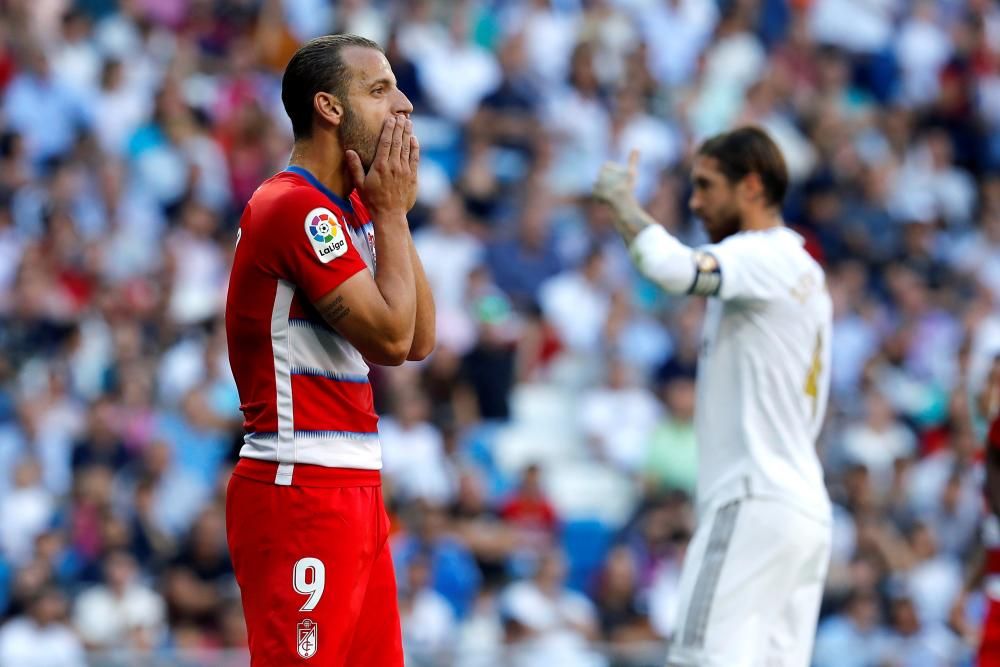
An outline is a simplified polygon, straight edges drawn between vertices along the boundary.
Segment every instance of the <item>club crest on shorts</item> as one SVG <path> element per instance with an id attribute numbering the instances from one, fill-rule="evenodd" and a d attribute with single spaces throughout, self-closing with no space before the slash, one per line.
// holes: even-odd
<path id="1" fill-rule="evenodd" d="M 345 234 L 336 216 L 331 210 L 321 207 L 310 210 L 305 219 L 305 230 L 314 250 L 321 262 L 326 263 L 337 257 L 344 255 L 347 251 L 348 245 Z"/>
<path id="2" fill-rule="evenodd" d="M 318 649 L 318 625 L 310 619 L 305 619 L 297 624 L 297 633 L 296 642 L 298 655 L 304 659 L 308 659 L 314 656 Z"/>

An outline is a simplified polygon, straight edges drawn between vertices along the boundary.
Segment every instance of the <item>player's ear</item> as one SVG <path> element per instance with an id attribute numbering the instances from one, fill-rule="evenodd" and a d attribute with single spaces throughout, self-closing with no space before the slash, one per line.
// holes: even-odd
<path id="1" fill-rule="evenodd" d="M 338 97 L 328 92 L 318 92 L 314 97 L 314 110 L 318 117 L 324 121 L 336 127 L 341 124 L 344 114 L 344 108 Z"/>
<path id="2" fill-rule="evenodd" d="M 763 183 L 759 175 L 755 172 L 750 172 L 738 183 L 738 189 L 740 196 L 750 203 L 761 203 L 765 201 L 765 196 Z"/>

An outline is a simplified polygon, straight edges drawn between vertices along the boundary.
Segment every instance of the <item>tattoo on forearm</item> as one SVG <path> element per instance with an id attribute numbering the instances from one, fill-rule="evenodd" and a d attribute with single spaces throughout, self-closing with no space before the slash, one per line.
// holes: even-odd
<path id="1" fill-rule="evenodd" d="M 322 313 L 324 319 L 329 325 L 334 325 L 347 316 L 350 312 L 350 308 L 343 304 L 343 296 L 338 296 Z"/>
<path id="2" fill-rule="evenodd" d="M 629 211 L 626 216 L 624 222 L 635 236 L 650 224 L 648 219 L 641 209 L 634 211 Z"/>
<path id="3" fill-rule="evenodd" d="M 638 234 L 650 224 L 650 220 L 641 209 L 636 209 L 630 208 L 615 211 L 614 222 L 618 232 L 623 238 L 626 243 L 630 243 Z"/>

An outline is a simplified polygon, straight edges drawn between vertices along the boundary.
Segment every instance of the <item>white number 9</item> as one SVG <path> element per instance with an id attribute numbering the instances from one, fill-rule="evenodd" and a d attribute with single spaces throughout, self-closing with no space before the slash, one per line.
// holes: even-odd
<path id="1" fill-rule="evenodd" d="M 307 612 L 313 611 L 319 602 L 323 594 L 325 586 L 325 566 L 318 558 L 307 557 L 299 560 L 295 563 L 293 573 L 293 585 L 296 592 L 303 595 L 310 596 L 299 610 Z M 311 578 L 307 575 L 311 571 Z"/>

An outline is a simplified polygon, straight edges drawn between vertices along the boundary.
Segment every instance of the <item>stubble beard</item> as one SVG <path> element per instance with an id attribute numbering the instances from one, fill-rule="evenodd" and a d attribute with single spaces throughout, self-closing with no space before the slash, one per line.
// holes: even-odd
<path id="1" fill-rule="evenodd" d="M 742 226 L 739 211 L 734 209 L 723 211 L 718 217 L 718 223 L 711 225 L 706 224 L 705 227 L 712 243 L 718 243 L 727 238 L 741 231 Z"/>
<path id="2" fill-rule="evenodd" d="M 340 127 L 340 144 L 346 150 L 354 150 L 361 160 L 365 173 L 369 171 L 374 160 L 378 139 L 378 134 L 369 132 L 360 119 L 349 106 L 345 106 L 343 120 Z"/>

